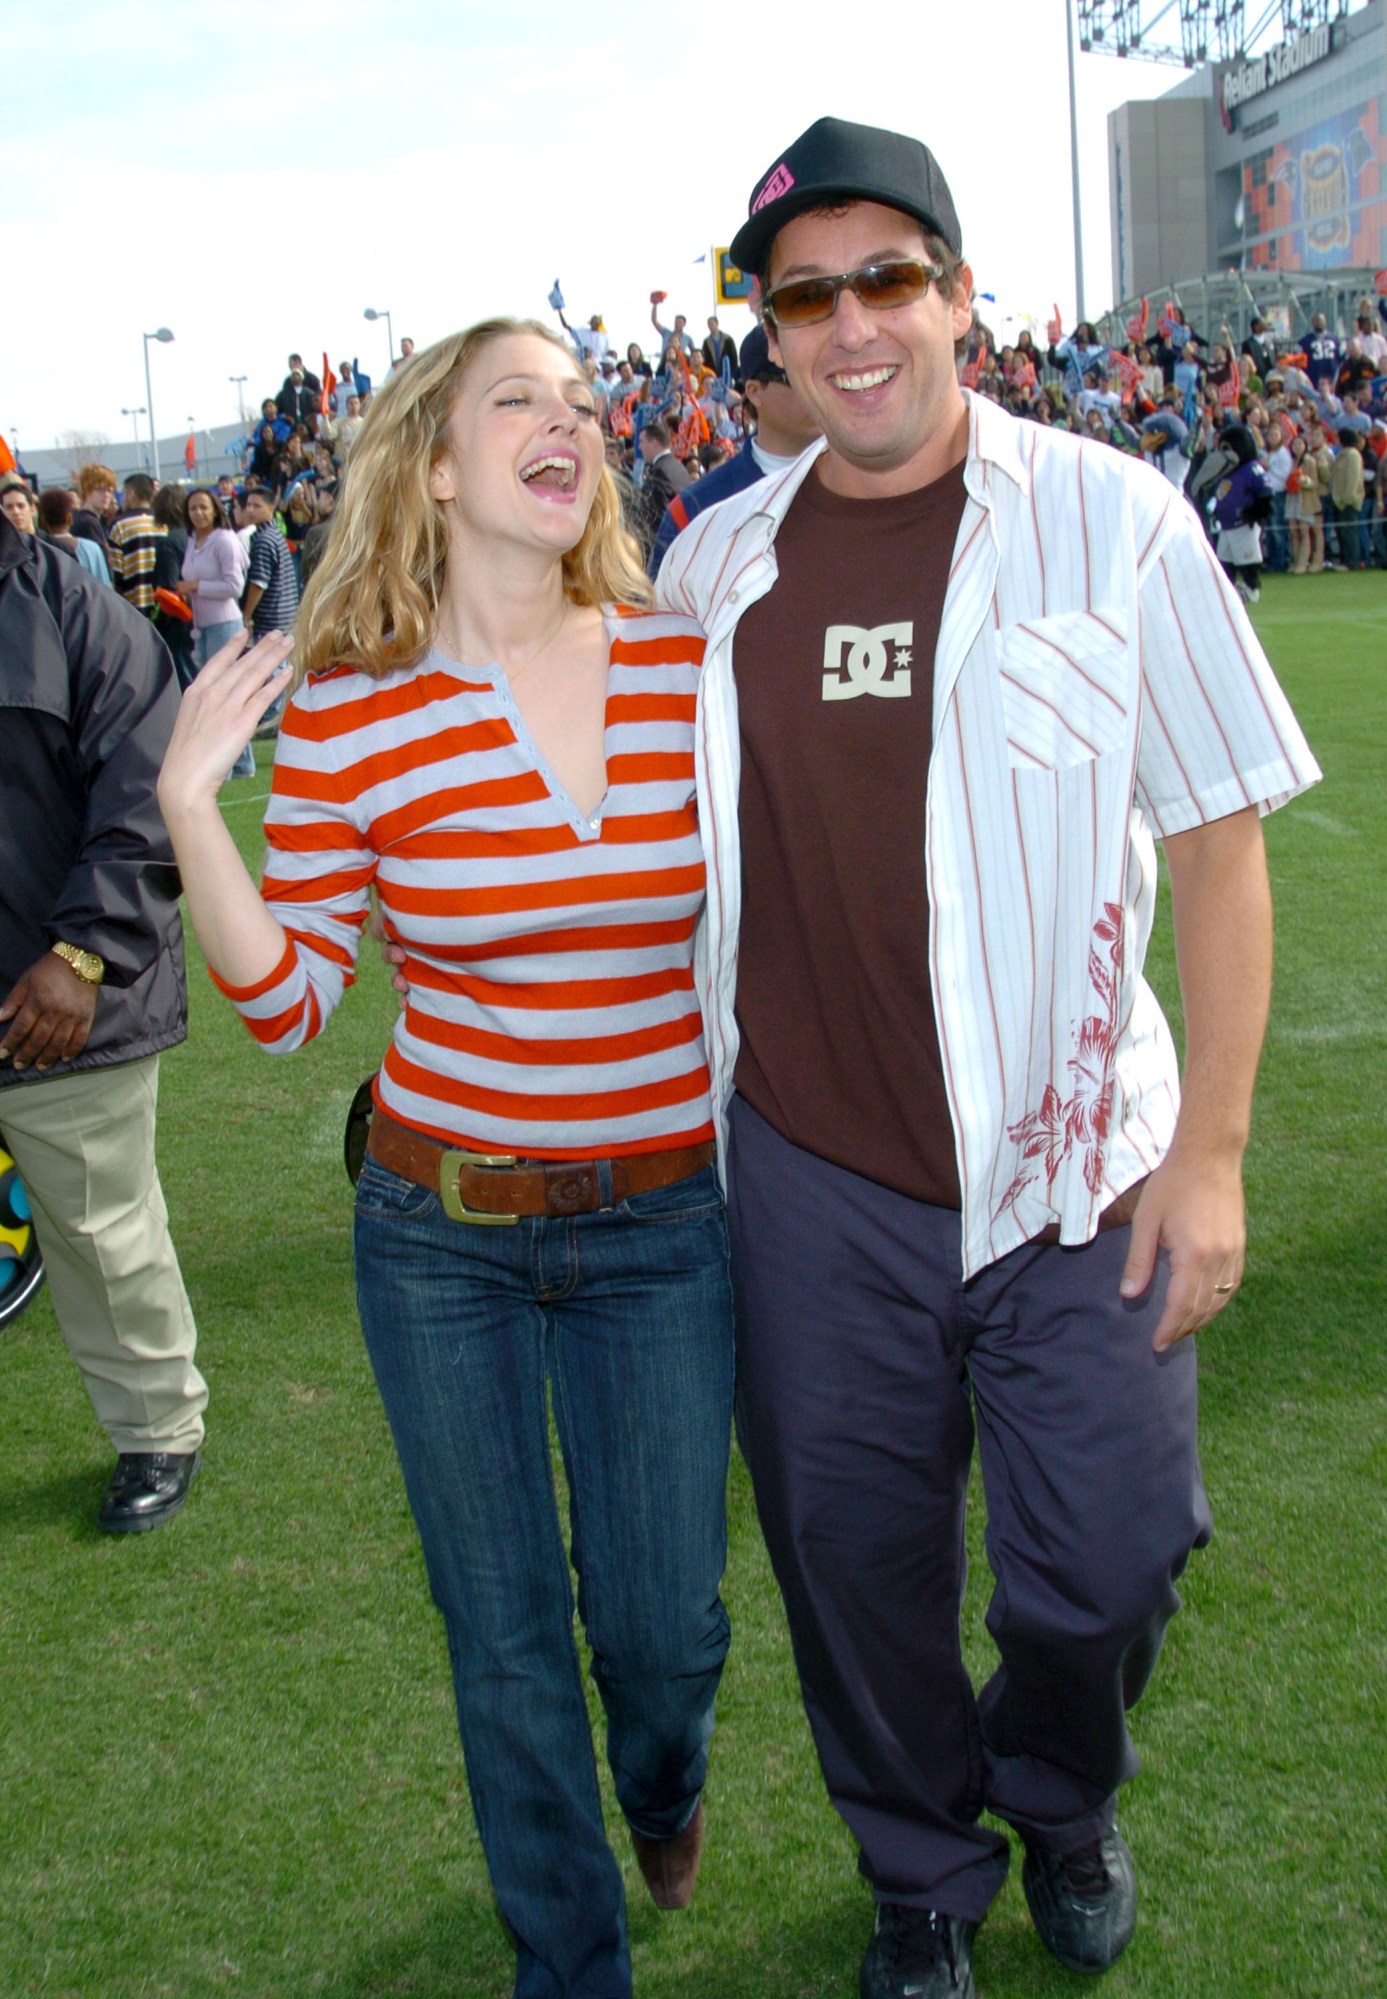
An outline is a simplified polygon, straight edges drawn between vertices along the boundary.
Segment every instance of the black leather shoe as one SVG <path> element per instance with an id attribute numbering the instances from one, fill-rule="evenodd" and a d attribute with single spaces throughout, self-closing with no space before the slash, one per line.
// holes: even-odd
<path id="1" fill-rule="evenodd" d="M 182 1507 L 200 1463 L 200 1452 L 185 1454 L 155 1453 L 122 1453 L 118 1458 L 117 1467 L 100 1505 L 98 1524 L 102 1531 L 115 1533 L 148 1531 L 165 1523 Z"/>
<path id="2" fill-rule="evenodd" d="M 1041 1940 L 1062 1965 L 1077 1972 L 1096 1973 L 1107 1970 L 1121 1954 L 1133 1933 L 1136 1915 L 1136 1886 L 1132 1855 L 1116 1826 L 1109 1833 L 1063 1855 L 1045 1847 L 1028 1845 L 1023 1871 L 1023 1887 L 1034 1924 Z"/>
<path id="3" fill-rule="evenodd" d="M 892 1902 L 881 1902 L 877 1904 L 874 1932 L 861 1966 L 859 1984 L 860 1999 L 976 1999 L 971 1966 L 971 1949 L 977 1923 Z"/>

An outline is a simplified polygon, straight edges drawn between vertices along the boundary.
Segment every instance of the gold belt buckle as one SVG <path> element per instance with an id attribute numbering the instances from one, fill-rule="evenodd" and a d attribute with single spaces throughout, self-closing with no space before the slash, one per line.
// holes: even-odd
<path id="1" fill-rule="evenodd" d="M 489 1226 L 507 1226 L 517 1224 L 520 1218 L 518 1214 L 501 1214 L 472 1210 L 462 1202 L 459 1190 L 459 1172 L 463 1166 L 514 1167 L 519 1162 L 516 1155 L 486 1155 L 459 1149 L 452 1149 L 443 1153 L 439 1165 L 439 1192 L 445 1212 L 454 1221 Z"/>

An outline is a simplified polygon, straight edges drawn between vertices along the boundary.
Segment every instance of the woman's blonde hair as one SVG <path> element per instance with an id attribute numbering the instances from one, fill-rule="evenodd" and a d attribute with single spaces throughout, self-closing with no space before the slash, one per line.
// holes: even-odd
<path id="1" fill-rule="evenodd" d="M 295 683 L 308 674 L 344 664 L 377 678 L 418 662 L 433 641 L 448 552 L 448 536 L 442 508 L 430 491 L 430 474 L 448 445 L 447 428 L 462 377 L 489 344 L 516 335 L 537 337 L 569 352 L 542 322 L 497 317 L 441 340 L 415 355 L 373 394 L 361 429 L 353 443 L 343 498 L 334 515 L 330 539 L 306 591 L 296 624 Z M 577 545 L 562 557 L 564 593 L 573 604 L 649 604 L 651 596 L 637 543 L 625 526 L 621 498 L 605 465 L 584 531 Z"/>

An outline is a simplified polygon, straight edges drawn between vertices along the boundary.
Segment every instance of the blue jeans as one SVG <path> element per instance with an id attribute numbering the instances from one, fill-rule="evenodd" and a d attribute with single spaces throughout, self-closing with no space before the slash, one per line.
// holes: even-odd
<path id="1" fill-rule="evenodd" d="M 195 647 L 196 665 L 199 670 L 206 665 L 209 659 L 243 629 L 242 619 L 238 615 L 230 619 L 198 627 L 195 633 Z"/>
<path id="2" fill-rule="evenodd" d="M 595 1214 L 491 1228 L 448 1220 L 437 1193 L 393 1175 L 368 1155 L 356 1192 L 357 1286 L 364 1335 L 395 1440 L 436 1603 L 445 1618 L 468 1781 L 493 1887 L 518 1953 L 515 1999 L 627 1999 L 632 1986 L 621 1876 L 604 1834 L 593 1749 L 573 1632 L 570 1578 L 551 1470 L 547 1394 L 550 1390 L 569 1488 L 572 1563 L 607 1728 L 606 1750 L 620 1807 L 635 1830 L 657 1839 L 680 1833 L 698 1806 L 730 1625 L 718 1591 L 726 1554 L 725 1503 L 733 1378 L 732 1311 L 723 1207 L 711 1169 Z"/>
<path id="3" fill-rule="evenodd" d="M 1272 512 L 1270 520 L 1264 527 L 1265 567 L 1273 573 L 1284 572 L 1289 568 L 1289 532 L 1285 516 L 1285 491 L 1272 494 Z"/>
<path id="4" fill-rule="evenodd" d="M 242 619 L 237 617 L 198 628 L 195 635 L 196 669 L 200 670 L 216 652 L 243 629 Z M 256 768 L 251 744 L 247 744 L 228 774 L 234 776 L 253 776 Z"/>

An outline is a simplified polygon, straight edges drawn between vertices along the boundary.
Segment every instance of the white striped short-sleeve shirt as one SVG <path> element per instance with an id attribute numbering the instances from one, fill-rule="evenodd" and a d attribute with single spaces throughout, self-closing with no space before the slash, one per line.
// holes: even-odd
<path id="1" fill-rule="evenodd" d="M 1160 474 L 1102 444 L 1020 421 L 969 395 L 967 489 L 936 652 L 924 863 L 929 896 L 932 989 L 962 1187 L 964 1272 L 972 1273 L 1057 1222 L 1063 1243 L 1088 1241 L 1104 1206 L 1161 1162 L 1174 1131 L 1179 1086 L 1173 1041 L 1142 971 L 1155 906 L 1155 841 L 1254 805 L 1268 811 L 1318 779 L 1318 767 L 1192 509 Z M 741 902 L 734 632 L 742 612 L 776 585 L 774 534 L 821 449 L 818 443 L 788 470 L 702 514 L 675 542 L 658 575 L 661 602 L 700 621 L 709 636 L 695 744 L 710 895 L 696 955 L 718 1120 L 731 1090 L 737 1052 L 734 987 Z"/>

